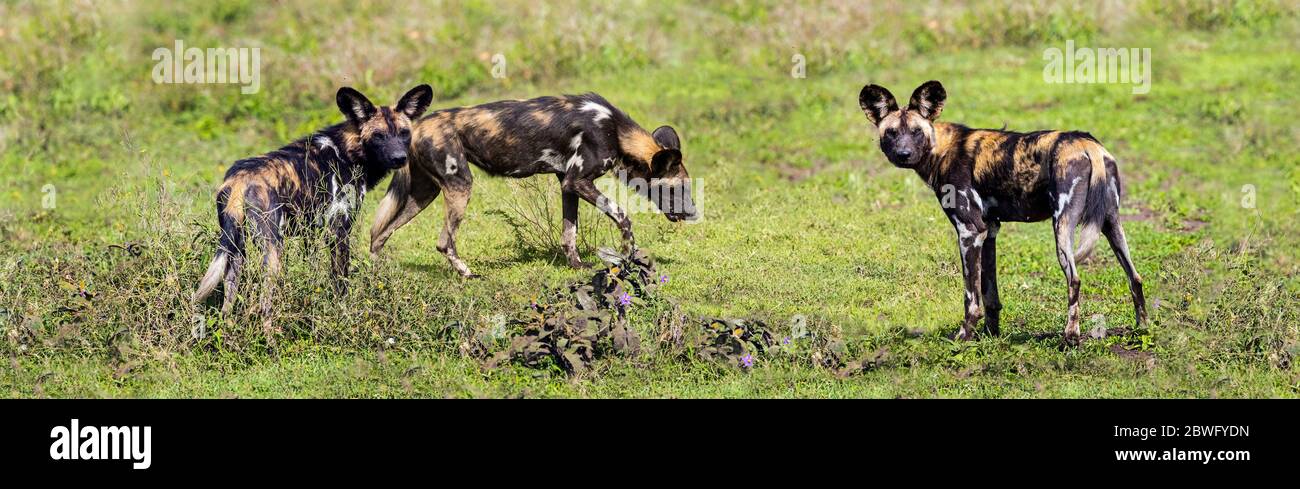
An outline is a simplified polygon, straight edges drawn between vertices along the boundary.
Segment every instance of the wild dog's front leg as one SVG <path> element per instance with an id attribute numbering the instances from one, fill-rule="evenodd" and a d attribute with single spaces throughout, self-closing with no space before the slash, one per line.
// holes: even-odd
<path id="1" fill-rule="evenodd" d="M 331 222 L 329 239 L 332 250 L 332 271 L 335 290 L 340 294 L 345 294 L 347 290 L 347 284 L 346 280 L 349 274 L 350 250 L 350 230 L 353 224 L 350 216 L 338 216 Z"/>
<path id="2" fill-rule="evenodd" d="M 565 181 L 564 191 L 574 193 L 589 203 L 595 206 L 612 219 L 621 231 L 624 251 L 629 251 L 635 248 L 635 242 L 632 230 L 632 224 L 624 210 L 619 207 L 610 199 L 601 193 L 596 187 L 594 183 L 589 180 L 580 178 Z"/>
<path id="3" fill-rule="evenodd" d="M 996 221 L 989 221 L 987 225 L 987 236 L 983 245 L 981 271 L 983 299 L 985 314 L 984 322 L 986 331 L 991 335 L 996 336 L 1000 334 L 1000 311 L 1002 307 L 999 297 L 997 280 L 996 251 L 996 239 L 1001 224 Z"/>
<path id="4" fill-rule="evenodd" d="M 563 237 L 562 244 L 570 266 L 576 268 L 590 268 L 590 264 L 582 262 L 578 253 L 577 244 L 579 195 L 571 192 L 562 192 L 563 208 Z"/>
<path id="5" fill-rule="evenodd" d="M 947 209 L 958 236 L 958 245 L 963 271 L 965 291 L 964 298 L 965 307 L 963 324 L 955 336 L 959 340 L 970 340 L 975 338 L 975 327 L 983 315 L 983 295 L 981 290 L 982 282 L 981 274 L 984 242 L 987 236 L 987 228 L 978 209 L 972 209 L 970 201 L 963 201 L 955 208 Z"/>

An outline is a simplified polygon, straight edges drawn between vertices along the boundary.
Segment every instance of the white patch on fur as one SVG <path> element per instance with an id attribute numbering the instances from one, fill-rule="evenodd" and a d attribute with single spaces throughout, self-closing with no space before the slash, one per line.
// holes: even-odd
<path id="1" fill-rule="evenodd" d="M 459 168 L 459 163 L 457 159 L 452 155 L 448 154 L 445 161 L 445 169 L 447 174 L 453 174 L 458 172 Z"/>
<path id="2" fill-rule="evenodd" d="M 350 215 L 354 207 L 354 203 L 350 195 L 355 191 L 352 184 L 347 184 L 342 187 L 342 196 L 336 191 L 333 192 L 333 198 L 330 205 L 327 209 L 323 220 L 327 225 L 335 217 L 341 215 L 346 217 Z M 336 179 L 331 183 L 336 186 Z"/>
<path id="3" fill-rule="evenodd" d="M 575 153 L 569 158 L 564 167 L 565 172 L 575 168 L 581 172 L 584 162 L 578 150 L 581 146 L 583 133 L 580 132 L 571 139 L 570 147 Z"/>
<path id="4" fill-rule="evenodd" d="M 968 229 L 965 223 L 958 221 L 954 217 L 953 220 L 960 239 L 967 239 L 973 237 L 976 233 L 972 230 Z"/>
<path id="5" fill-rule="evenodd" d="M 578 110 L 592 112 L 596 115 L 593 116 L 593 122 L 598 123 L 603 119 L 607 119 L 611 117 L 611 111 L 606 107 L 594 101 L 588 101 Z"/>
<path id="6" fill-rule="evenodd" d="M 323 149 L 330 149 L 334 150 L 337 155 L 338 149 L 334 144 L 330 138 L 322 135 L 317 137 L 315 141 L 318 146 Z"/>
<path id="7" fill-rule="evenodd" d="M 608 157 L 603 160 L 604 167 L 603 165 L 603 169 L 607 170 L 611 168 L 615 165 L 615 161 L 613 157 Z"/>
<path id="8" fill-rule="evenodd" d="M 564 171 L 564 163 L 561 156 L 557 151 L 550 149 L 543 149 L 542 154 L 536 161 L 548 164 L 552 168 L 557 171 Z"/>
<path id="9" fill-rule="evenodd" d="M 984 205 L 982 200 L 978 192 L 974 189 L 967 189 L 966 192 L 967 198 L 975 203 L 976 207 L 982 211 L 984 210 Z"/>
<path id="10" fill-rule="evenodd" d="M 954 217 L 951 218 L 953 222 L 959 237 L 958 243 L 962 258 L 964 261 L 967 251 L 974 247 L 978 247 L 982 246 L 988 235 L 988 231 L 975 232 L 973 225 L 968 227 L 965 223 L 958 221 Z M 966 245 L 967 240 L 971 240 L 971 245 Z"/>
<path id="11" fill-rule="evenodd" d="M 568 160 L 565 165 L 565 172 L 575 168 L 579 171 L 581 171 L 583 166 L 584 161 L 579 152 L 575 152 Z"/>
<path id="12" fill-rule="evenodd" d="M 1059 218 L 1063 211 L 1071 203 L 1073 191 L 1081 177 L 1075 177 L 1071 184 L 1069 191 L 1065 194 L 1059 196 L 1059 200 L 1057 208 L 1054 214 L 1054 218 Z"/>

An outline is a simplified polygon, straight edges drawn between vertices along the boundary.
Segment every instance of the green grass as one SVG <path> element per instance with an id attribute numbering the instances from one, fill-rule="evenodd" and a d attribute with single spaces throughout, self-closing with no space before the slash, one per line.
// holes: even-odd
<path id="1" fill-rule="evenodd" d="M 644 397 L 1295 397 L 1300 395 L 1300 278 L 1300 149 L 1296 18 L 1287 3 L 1214 1 L 1164 7 L 1160 2 L 1093 11 L 1056 1 L 974 8 L 961 1 L 919 11 L 907 3 L 818 2 L 794 7 L 777 2 L 649 3 L 534 11 L 517 2 L 440 2 L 423 6 L 381 1 L 350 11 L 341 3 L 282 5 L 267 13 L 251 1 L 205 6 L 5 3 L 0 11 L 0 312 L 8 368 L 0 368 L 0 395 L 19 397 L 468 397 L 537 396 Z M 267 353 L 256 317 L 201 311 L 209 335 L 195 341 L 187 300 L 214 247 L 213 192 L 230 161 L 269 150 L 340 118 L 331 99 L 338 86 L 352 85 L 386 104 L 422 81 L 435 85 L 437 108 L 546 94 L 597 91 L 648 127 L 672 123 L 682 136 L 689 171 L 705 182 L 703 223 L 678 226 L 652 214 L 633 215 L 638 241 L 673 279 L 659 295 L 629 316 L 649 350 L 637 359 L 601 359 L 594 374 L 571 380 L 555 370 L 482 369 L 446 334 L 451 323 L 481 328 L 521 311 L 540 288 L 583 278 L 552 251 L 521 246 L 506 218 L 522 203 L 559 195 L 480 175 L 459 242 L 460 253 L 484 280 L 461 281 L 432 246 L 443 221 L 439 202 L 395 235 L 381 260 L 357 257 L 351 294 L 337 298 L 328 286 L 327 258 L 313 240 L 292 240 L 277 322 L 287 329 L 278 351 Z M 1080 129 L 1096 135 L 1121 161 L 1130 247 L 1146 283 L 1152 323 L 1148 330 L 1061 351 L 1058 339 L 1034 339 L 1063 329 L 1065 290 L 1047 224 L 1006 224 L 999 238 L 1004 337 L 960 345 L 942 338 L 960 324 L 962 290 L 953 232 L 920 179 L 885 162 L 855 97 L 865 83 L 883 84 L 901 98 L 929 78 L 943 81 L 950 96 L 942 118 L 978 127 Z M 847 379 L 803 362 L 761 357 L 750 371 L 668 354 L 653 340 L 674 306 L 680 315 L 764 318 L 781 330 L 796 314 L 844 339 L 846 359 L 887 350 L 884 365 Z M 242 96 L 236 86 L 152 84 L 150 52 L 179 38 L 192 46 L 262 46 L 262 91 Z M 1136 97 L 1127 85 L 1055 85 L 1042 82 L 1043 49 L 1063 46 L 1067 38 L 1082 46 L 1152 48 L 1152 92 Z M 1084 325 L 1130 326 L 1133 318 L 1123 273 L 1104 246 L 1082 268 Z M 596 245 L 616 245 L 608 221 L 584 209 L 583 236 Z M 490 58 L 504 53 L 509 76 L 492 79 Z M 807 79 L 790 77 L 794 53 L 807 57 Z M 56 208 L 41 207 L 46 184 L 57 190 Z M 1143 351 L 1137 359 L 1118 356 L 1112 343 Z M 354 249 L 366 249 L 368 224 L 354 234 Z M 1245 185 L 1253 186 L 1255 208 L 1242 207 Z M 372 192 L 362 222 L 367 223 L 379 198 Z M 110 246 L 135 243 L 138 256 Z"/>

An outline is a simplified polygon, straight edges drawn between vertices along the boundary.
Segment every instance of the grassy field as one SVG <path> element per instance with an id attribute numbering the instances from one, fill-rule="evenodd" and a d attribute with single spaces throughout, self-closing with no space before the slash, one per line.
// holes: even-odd
<path id="1" fill-rule="evenodd" d="M 1077 2 L 730 2 L 553 2 L 507 1 L 387 2 L 278 2 L 271 8 L 250 0 L 175 5 L 169 2 L 0 2 L 0 351 L 0 396 L 37 397 L 1300 397 L 1300 129 L 1297 5 L 1293 2 L 1157 1 L 1090 7 Z M 329 288 L 328 259 L 317 239 L 291 240 L 277 321 L 286 329 L 277 349 L 268 351 L 256 316 L 190 310 L 187 300 L 216 246 L 212 195 L 230 161 L 269 150 L 342 118 L 332 101 L 338 86 L 350 85 L 387 104 L 418 82 L 434 86 L 436 108 L 561 93 L 599 92 L 648 128 L 671 123 L 682 136 L 687 168 L 703 182 L 703 222 L 683 226 L 653 214 L 633 214 L 638 240 L 672 279 L 654 296 L 634 305 L 628 317 L 645 345 L 640 356 L 598 359 L 595 370 L 572 379 L 557 368 L 484 367 L 465 352 L 456 331 L 486 331 L 524 310 L 541 289 L 587 278 L 592 272 L 568 269 L 558 249 L 523 244 L 550 238 L 551 229 L 510 224 L 546 198 L 558 210 L 558 186 L 548 177 L 528 185 L 481 175 L 460 235 L 459 251 L 483 280 L 460 280 L 433 246 L 443 218 L 438 203 L 394 236 L 383 257 L 356 256 L 351 293 L 340 297 Z M 1090 131 L 1116 155 L 1127 187 L 1124 205 L 1130 246 L 1147 288 L 1151 327 L 1061 349 L 1067 299 L 1048 224 L 1006 224 L 999 239 L 1004 336 L 959 344 L 943 338 L 961 322 L 962 293 L 954 233 L 920 179 L 887 163 L 855 99 L 864 83 L 883 84 L 901 98 L 930 78 L 948 87 L 943 120 L 1011 130 L 1074 129 Z M 874 359 L 873 368 L 842 376 L 800 357 L 759 355 L 750 369 L 710 361 L 660 345 L 665 319 L 686 317 L 686 329 L 711 316 L 764 319 L 781 335 L 800 316 L 845 359 Z M 261 47 L 261 90 L 245 96 L 236 85 L 154 84 L 150 52 L 179 40 L 196 47 Z M 1044 49 L 1077 46 L 1151 48 L 1151 92 L 1135 96 L 1128 84 L 1050 84 L 1043 81 Z M 1123 274 L 1105 246 L 1081 267 L 1084 328 L 1132 326 L 1133 315 Z M 594 247 L 617 245 L 612 225 L 589 208 L 583 210 L 584 257 L 595 262 Z M 352 246 L 362 251 L 378 195 L 372 193 Z M 506 77 L 492 77 L 496 54 L 505 56 Z M 797 55 L 806 61 L 806 78 L 792 77 Z"/>

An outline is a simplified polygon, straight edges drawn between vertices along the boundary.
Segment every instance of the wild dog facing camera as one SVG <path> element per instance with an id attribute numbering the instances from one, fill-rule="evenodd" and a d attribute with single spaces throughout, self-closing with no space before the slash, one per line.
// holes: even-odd
<path id="1" fill-rule="evenodd" d="M 859 99 L 860 106 L 871 122 L 877 126 L 880 146 L 889 161 L 899 167 L 915 166 L 922 156 L 931 153 L 936 144 L 934 122 L 941 114 L 946 98 L 946 92 L 938 81 L 929 81 L 917 88 L 912 95 L 907 107 L 900 110 L 895 98 L 887 89 L 874 84 L 865 86 L 861 91 Z"/>
<path id="2" fill-rule="evenodd" d="M 1105 236 L 1128 278 L 1136 322 L 1139 326 L 1147 320 L 1142 282 L 1131 257 L 1119 218 L 1121 181 L 1116 161 L 1094 136 L 1085 132 L 1044 130 L 1026 133 L 989 129 L 976 129 L 953 123 L 937 121 L 946 101 L 946 91 L 938 81 L 927 81 L 914 91 L 908 105 L 900 109 L 892 94 L 880 85 L 868 84 L 860 91 L 859 106 L 877 129 L 881 151 L 894 166 L 911 169 L 931 188 L 956 233 L 965 290 L 965 313 L 962 327 L 954 336 L 963 340 L 975 339 L 975 324 L 983 319 L 986 332 L 999 335 L 1001 305 L 997 280 L 997 236 L 1002 222 L 1033 222 L 1051 219 L 1055 233 L 1058 261 L 1066 279 L 1068 309 L 1063 341 L 1071 345 L 1080 343 L 1080 281 L 1076 261 L 1088 255 L 1101 235 Z M 1082 227 L 1076 243 L 1074 228 Z"/>
<path id="3" fill-rule="evenodd" d="M 340 111 L 346 116 L 348 122 L 358 129 L 361 138 L 363 151 L 367 160 L 382 164 L 386 169 L 395 170 L 406 164 L 411 137 L 411 121 L 419 117 L 427 109 L 432 99 L 432 88 L 427 85 L 420 85 L 407 92 L 394 106 L 377 108 L 365 95 L 350 87 L 341 87 L 336 95 L 336 102 Z"/>
<path id="4" fill-rule="evenodd" d="M 338 89 L 335 103 L 346 118 L 344 122 L 320 129 L 275 151 L 236 161 L 227 172 L 216 196 L 218 226 L 221 230 L 218 248 L 190 301 L 197 306 L 224 283 L 223 314 L 231 312 L 240 288 L 240 275 L 246 260 L 246 241 L 250 238 L 262 252 L 262 261 L 267 270 L 260 307 L 268 337 L 272 341 L 272 318 L 275 283 L 281 271 L 285 237 L 301 235 L 312 228 L 326 228 L 332 249 L 332 270 L 338 292 L 345 292 L 350 260 L 349 235 L 362 198 L 391 172 L 407 165 L 411 121 L 422 114 L 432 100 L 432 89 L 427 85 L 420 85 L 407 92 L 394 106 L 377 107 L 364 95 L 348 86 Z"/>

